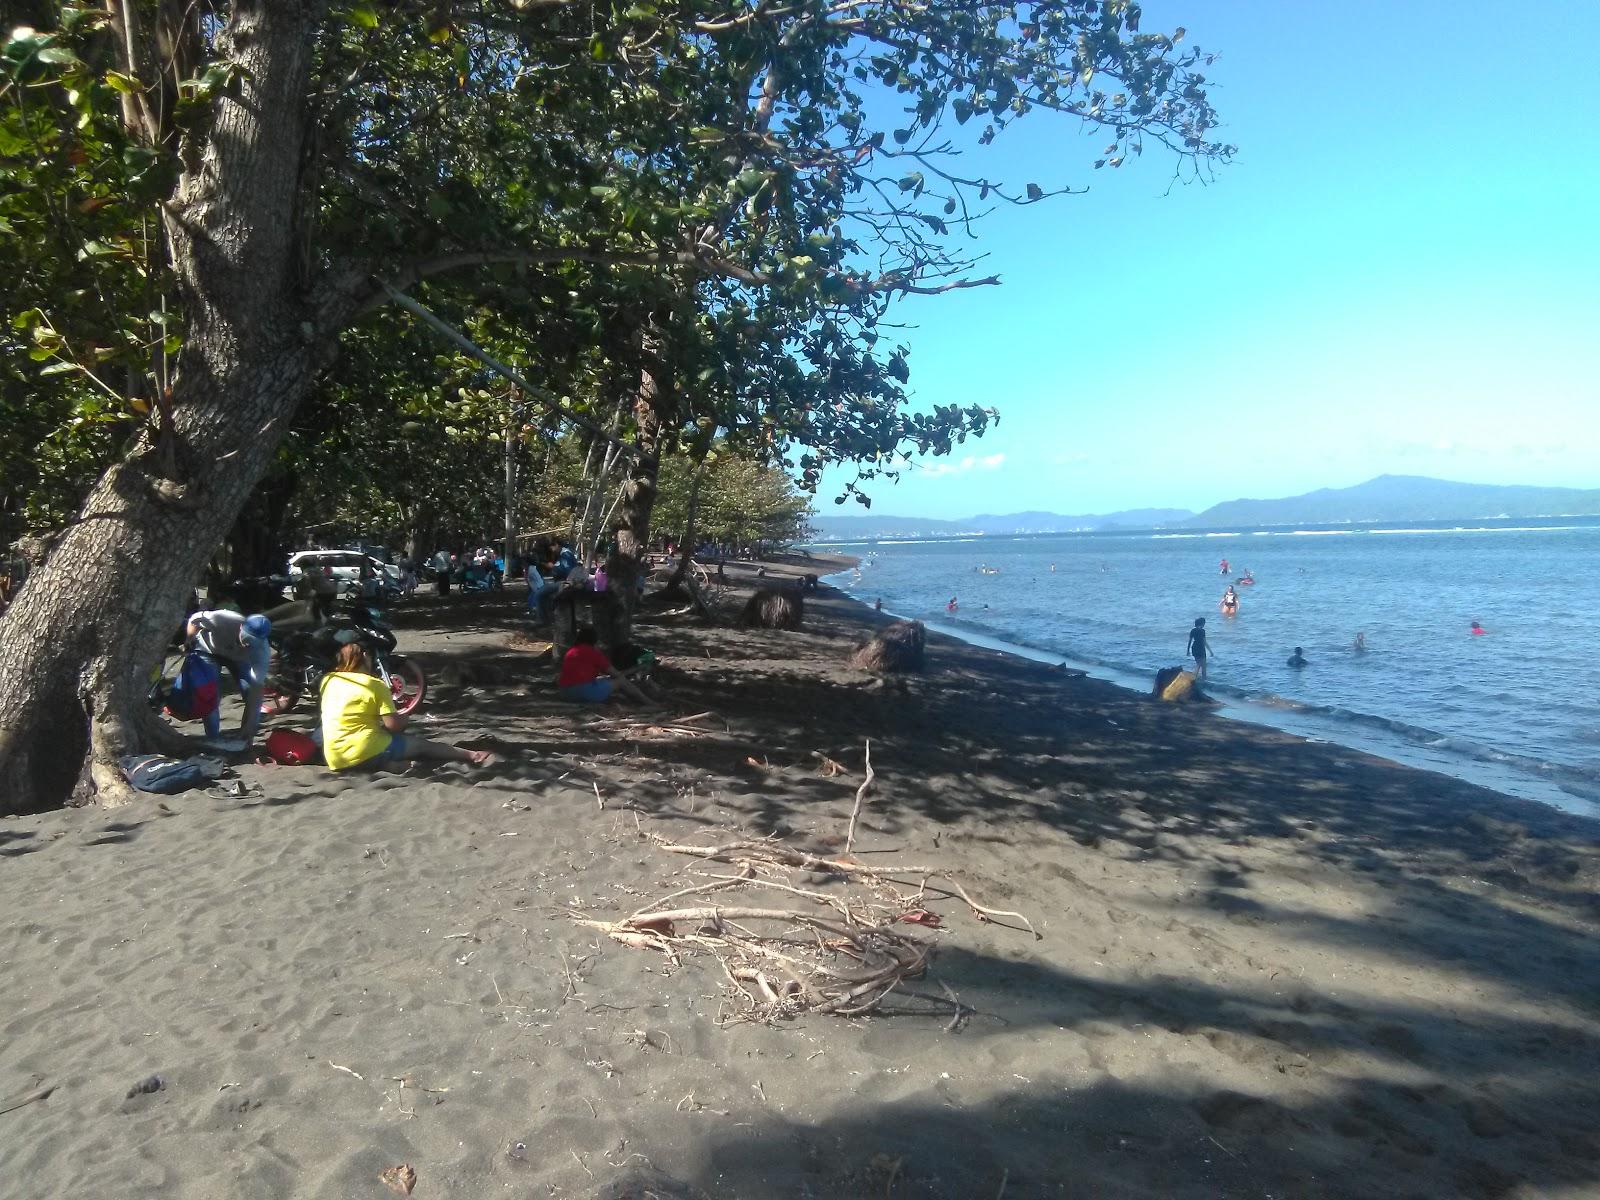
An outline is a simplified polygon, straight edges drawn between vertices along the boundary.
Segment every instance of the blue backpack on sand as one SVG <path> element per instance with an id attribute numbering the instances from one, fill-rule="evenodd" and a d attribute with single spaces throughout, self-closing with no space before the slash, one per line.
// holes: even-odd
<path id="1" fill-rule="evenodd" d="M 220 773 L 220 769 L 201 760 L 176 760 L 154 754 L 125 756 L 117 762 L 131 786 L 140 791 L 169 795 L 207 784 Z"/>

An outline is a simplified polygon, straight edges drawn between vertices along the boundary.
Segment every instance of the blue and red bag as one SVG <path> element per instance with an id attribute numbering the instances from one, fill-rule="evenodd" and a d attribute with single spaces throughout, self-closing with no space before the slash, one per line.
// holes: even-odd
<path id="1" fill-rule="evenodd" d="M 202 720 L 217 709 L 220 701 L 220 673 L 215 663 L 207 655 L 192 651 L 187 654 L 166 699 L 165 711 L 178 720 Z"/>

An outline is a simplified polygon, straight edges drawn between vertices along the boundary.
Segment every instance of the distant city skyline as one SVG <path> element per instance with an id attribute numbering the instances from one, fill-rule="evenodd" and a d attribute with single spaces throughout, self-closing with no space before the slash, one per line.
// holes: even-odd
<path id="1" fill-rule="evenodd" d="M 1091 184 L 1089 193 L 995 214 L 982 231 L 983 273 L 999 272 L 1004 286 L 909 302 L 901 307 L 917 405 L 982 402 L 1000 408 L 1002 421 L 988 436 L 868 486 L 875 511 L 933 518 L 1037 509 L 1071 513 L 1154 507 L 1201 509 L 1230 498 L 1287 496 L 1393 472 L 1480 483 L 1600 487 L 1600 232 L 1589 213 L 1600 186 L 1600 81 L 1588 50 L 1600 36 L 1600 6 L 1567 0 L 1541 8 L 1539 21 L 1493 21 L 1495 61 L 1537 65 L 1536 87 L 1481 79 L 1487 9 L 1437 1 L 1298 6 L 1267 0 L 1146 0 L 1144 28 L 1188 27 L 1188 38 L 1221 56 L 1209 73 L 1213 99 L 1240 154 L 1209 186 L 1169 186 L 1172 165 L 1153 149 L 1118 172 L 1089 169 L 1100 148 L 1044 113 L 1029 117 L 998 138 L 983 173 L 1016 182 Z M 864 510 L 831 502 L 853 470 L 828 473 L 817 506 L 839 513 Z"/>

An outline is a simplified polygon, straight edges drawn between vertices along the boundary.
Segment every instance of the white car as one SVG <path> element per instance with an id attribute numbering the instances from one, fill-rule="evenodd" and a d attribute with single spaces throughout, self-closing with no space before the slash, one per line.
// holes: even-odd
<path id="1" fill-rule="evenodd" d="M 353 592 L 358 588 L 362 565 L 367 565 L 388 589 L 399 590 L 402 578 L 400 568 L 360 551 L 350 550 L 307 550 L 293 553 L 287 562 L 290 579 L 297 583 L 306 575 L 318 576 L 325 573 L 324 568 L 331 568 L 331 573 L 341 593 Z"/>

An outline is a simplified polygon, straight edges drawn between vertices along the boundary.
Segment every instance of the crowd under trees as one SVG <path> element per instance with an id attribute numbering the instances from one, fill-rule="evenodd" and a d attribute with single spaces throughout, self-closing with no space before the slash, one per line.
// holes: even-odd
<path id="1" fill-rule="evenodd" d="M 580 523 L 611 546 L 610 576 L 629 597 L 644 552 L 663 529 L 682 538 L 692 518 L 737 539 L 752 501 L 792 514 L 831 466 L 854 468 L 836 500 L 867 502 L 867 484 L 982 433 L 997 416 L 984 405 L 915 406 L 903 318 L 907 299 L 989 286 L 977 234 L 996 209 L 1039 204 L 1149 154 L 1180 181 L 1201 177 L 1227 156 L 1205 88 L 1211 56 L 1173 30 L 1146 30 L 1134 0 L 154 0 L 20 1 L 0 41 L 0 538 L 30 537 L 31 576 L 0 623 L 0 812 L 62 801 L 87 767 L 107 800 L 118 792 L 114 757 L 173 738 L 144 705 L 145 682 L 185 596 L 222 549 L 253 570 L 290 535 L 322 521 L 368 523 L 412 543 Z M 991 178 L 985 149 L 1021 118 L 1056 122 L 1065 153 L 1038 179 Z"/>

